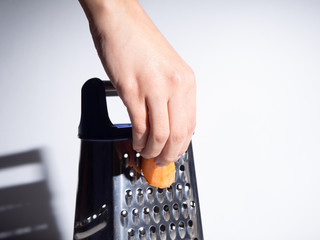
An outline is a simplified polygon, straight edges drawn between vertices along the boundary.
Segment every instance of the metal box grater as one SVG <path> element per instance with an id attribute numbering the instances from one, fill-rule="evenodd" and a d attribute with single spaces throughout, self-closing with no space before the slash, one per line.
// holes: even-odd
<path id="1" fill-rule="evenodd" d="M 203 236 L 192 148 L 191 143 L 186 153 L 182 155 L 176 163 L 176 180 L 169 188 L 163 189 L 157 188 L 148 184 L 140 170 L 141 156 L 132 149 L 131 125 L 113 125 L 109 119 L 105 97 L 117 94 L 110 83 L 95 78 L 87 81 L 82 88 L 82 96 L 81 119 L 79 127 L 79 136 L 81 140 L 81 145 L 78 188 L 76 204 L 74 235 L 74 239 L 97 240 L 107 240 L 111 239 L 122 240 L 179 240 L 183 239 L 194 240 L 202 240 Z"/>

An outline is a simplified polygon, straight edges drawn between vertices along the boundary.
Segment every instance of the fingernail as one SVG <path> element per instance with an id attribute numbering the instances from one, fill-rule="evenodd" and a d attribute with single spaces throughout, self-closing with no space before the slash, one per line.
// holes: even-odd
<path id="1" fill-rule="evenodd" d="M 160 160 L 162 159 L 156 158 L 155 157 L 154 161 L 157 166 L 161 167 L 166 166 L 166 163 L 162 163 L 164 162 Z"/>

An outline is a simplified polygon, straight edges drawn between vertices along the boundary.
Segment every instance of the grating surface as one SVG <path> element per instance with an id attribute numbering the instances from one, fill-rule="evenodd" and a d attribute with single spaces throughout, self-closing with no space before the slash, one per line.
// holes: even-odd
<path id="1" fill-rule="evenodd" d="M 194 164 L 191 143 L 186 153 L 176 162 L 176 172 L 175 181 L 170 187 L 163 189 L 149 185 L 140 170 L 141 157 L 131 149 L 131 140 L 110 142 L 98 141 L 82 141 L 79 170 L 79 179 L 75 220 L 74 239 L 97 240 L 105 240 L 109 239 L 124 240 L 199 240 L 203 239 Z"/>
<path id="2" fill-rule="evenodd" d="M 139 154 L 128 151 L 122 152 L 122 159 L 119 159 L 122 163 L 120 167 L 123 173 L 114 177 L 114 185 L 119 187 L 114 188 L 114 231 L 119 233 L 118 239 L 164 240 L 172 240 L 189 239 L 195 240 L 202 239 L 202 232 L 200 218 L 200 214 L 195 179 L 191 179 L 194 174 L 193 160 L 191 147 L 189 149 L 176 163 L 176 178 L 174 183 L 168 188 L 162 189 L 151 186 L 147 183 L 140 171 L 140 165 L 141 159 Z"/>

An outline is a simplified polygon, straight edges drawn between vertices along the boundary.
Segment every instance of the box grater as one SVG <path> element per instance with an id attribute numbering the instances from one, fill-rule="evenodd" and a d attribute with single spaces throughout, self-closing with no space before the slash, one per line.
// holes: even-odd
<path id="1" fill-rule="evenodd" d="M 194 240 L 202 240 L 203 236 L 192 148 L 191 142 L 186 152 L 176 161 L 176 175 L 175 182 L 168 188 L 163 189 L 154 187 L 147 183 L 140 169 L 141 161 L 140 155 L 132 149 L 132 130 L 130 124 L 113 125 L 108 116 L 106 96 L 113 96 L 117 94 L 109 81 L 104 81 L 94 78 L 87 81 L 82 88 L 81 120 L 79 127 L 79 135 L 81 142 L 78 188 L 76 203 L 74 234 L 74 239 L 97 240 L 107 240 L 111 239 L 122 240 L 179 240 L 183 239 Z"/>

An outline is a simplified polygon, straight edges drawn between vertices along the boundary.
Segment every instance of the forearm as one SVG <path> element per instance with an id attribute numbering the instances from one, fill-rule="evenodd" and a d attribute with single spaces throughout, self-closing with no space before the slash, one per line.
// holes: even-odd
<path id="1" fill-rule="evenodd" d="M 143 49 L 139 49 L 139 51 L 148 52 L 148 47 L 153 48 L 157 45 L 163 47 L 170 52 L 174 52 L 171 46 L 153 23 L 137 0 L 80 0 L 81 5 L 86 13 L 89 23 L 92 36 L 98 53 L 104 67 L 110 79 L 117 88 L 119 80 L 118 77 L 119 69 L 115 69 L 115 67 L 127 63 L 130 56 L 135 57 L 137 60 L 138 54 L 134 51 L 138 51 L 138 47 L 142 46 L 146 47 Z M 154 43 L 155 46 L 150 46 L 150 43 Z M 154 54 L 157 55 L 158 48 Z M 124 53 L 127 56 L 120 56 Z"/>

